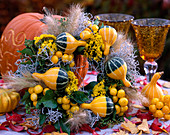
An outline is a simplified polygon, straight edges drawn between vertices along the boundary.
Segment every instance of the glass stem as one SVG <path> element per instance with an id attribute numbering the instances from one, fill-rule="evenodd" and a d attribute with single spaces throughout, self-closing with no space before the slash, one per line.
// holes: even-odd
<path id="1" fill-rule="evenodd" d="M 158 65 L 155 61 L 151 62 L 147 61 L 144 63 L 144 68 L 147 80 L 147 82 L 150 82 L 152 77 L 155 73 L 158 67 Z"/>

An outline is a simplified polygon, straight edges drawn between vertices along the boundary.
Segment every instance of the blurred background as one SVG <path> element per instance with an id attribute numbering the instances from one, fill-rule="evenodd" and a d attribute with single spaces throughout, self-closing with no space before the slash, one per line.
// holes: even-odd
<path id="1" fill-rule="evenodd" d="M 8 22 L 18 15 L 22 13 L 29 12 L 35 12 L 42 13 L 42 7 L 45 6 L 50 9 L 52 10 L 59 15 L 63 15 L 63 14 L 71 4 L 76 3 L 81 3 L 85 8 L 85 12 L 90 12 L 93 16 L 102 13 L 121 13 L 133 15 L 136 18 L 134 19 L 151 17 L 154 18 L 163 18 L 170 19 L 170 0 L 0 0 L 0 37 Z M 158 65 L 158 70 L 156 71 L 164 71 L 164 76 L 163 74 L 162 79 L 169 81 L 170 81 L 170 30 L 167 36 L 165 48 L 163 53 L 161 57 L 158 61 L 157 59 Z M 144 61 L 139 57 L 139 53 L 137 51 L 138 58 L 137 58 L 140 64 L 140 72 L 143 76 L 144 75 L 143 66 Z M 135 38 L 133 30 L 131 26 L 129 33 L 129 35 L 135 43 Z M 137 47 L 136 44 L 135 47 Z"/>

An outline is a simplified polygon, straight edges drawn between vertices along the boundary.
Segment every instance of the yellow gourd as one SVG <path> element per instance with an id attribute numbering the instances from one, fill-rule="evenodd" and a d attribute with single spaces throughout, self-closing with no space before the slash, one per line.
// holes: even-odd
<path id="1" fill-rule="evenodd" d="M 142 91 L 141 92 L 145 97 L 149 99 L 150 102 L 153 98 L 161 98 L 161 97 L 163 94 L 163 92 L 160 86 L 157 85 L 157 81 L 161 76 L 163 73 L 164 72 L 158 72 L 154 74 L 150 82 L 151 83 L 149 83 L 143 87 Z"/>
<path id="2" fill-rule="evenodd" d="M 20 96 L 19 93 L 18 93 L 13 90 L 9 89 L 0 89 L 0 114 L 3 113 L 9 112 L 15 109 L 20 100 Z"/>
<path id="3" fill-rule="evenodd" d="M 81 108 L 85 109 L 89 109 L 92 110 L 93 113 L 97 115 L 98 113 L 100 117 L 106 117 L 106 116 L 111 114 L 113 111 L 114 106 L 112 101 L 109 97 L 103 96 L 99 96 L 95 98 L 90 104 L 86 103 L 81 104 Z"/>
<path id="4" fill-rule="evenodd" d="M 57 36 L 57 38 L 56 42 L 58 49 L 67 54 L 71 54 L 76 50 L 78 46 L 85 46 L 86 44 L 86 42 L 84 41 L 79 41 L 75 39 L 72 35 L 66 32 L 64 32 L 60 34 Z"/>
<path id="5" fill-rule="evenodd" d="M 111 79 L 122 80 L 124 84 L 126 87 L 130 87 L 131 86 L 130 82 L 126 79 L 127 67 L 126 63 L 125 62 L 122 58 L 116 57 L 114 57 L 110 59 L 105 63 L 105 71 L 108 77 L 113 78 Z"/>
<path id="6" fill-rule="evenodd" d="M 52 68 L 48 70 L 43 74 L 39 73 L 33 73 L 32 76 L 34 78 L 37 80 L 39 80 L 39 79 L 43 81 L 46 85 L 47 86 L 51 89 L 54 90 L 63 90 L 67 85 L 68 81 L 69 81 L 67 72 L 63 69 L 59 67 L 55 67 L 53 68 Z"/>
<path id="7" fill-rule="evenodd" d="M 104 54 L 105 56 L 109 54 L 109 50 L 110 48 L 115 42 L 117 38 L 117 32 L 116 31 L 113 27 L 109 26 L 105 26 L 103 27 L 99 30 L 99 34 L 103 37 L 102 38 L 105 45 Z"/>

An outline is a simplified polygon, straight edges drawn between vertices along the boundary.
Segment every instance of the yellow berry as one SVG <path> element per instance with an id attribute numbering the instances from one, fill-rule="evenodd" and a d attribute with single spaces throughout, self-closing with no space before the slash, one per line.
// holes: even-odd
<path id="1" fill-rule="evenodd" d="M 34 93 L 34 88 L 32 87 L 31 86 L 28 90 L 28 91 L 30 94 Z"/>
<path id="2" fill-rule="evenodd" d="M 128 104 L 128 99 L 124 97 L 122 98 L 120 98 L 118 104 L 119 102 L 120 106 L 127 106 Z"/>
<path id="3" fill-rule="evenodd" d="M 161 102 L 157 102 L 156 104 L 156 108 L 159 109 L 160 109 L 165 105 Z"/>
<path id="4" fill-rule="evenodd" d="M 91 29 L 94 31 L 98 31 L 99 27 L 95 24 L 93 25 L 92 25 Z"/>
<path id="5" fill-rule="evenodd" d="M 169 107 L 166 105 L 164 107 L 163 105 L 162 111 L 163 113 L 168 114 L 170 111 Z"/>
<path id="6" fill-rule="evenodd" d="M 57 64 L 59 60 L 57 56 L 55 55 L 51 57 L 51 61 L 55 64 Z"/>
<path id="7" fill-rule="evenodd" d="M 62 100 L 63 102 L 63 104 L 69 104 L 70 102 L 69 98 L 66 96 L 64 96 Z"/>
<path id="8" fill-rule="evenodd" d="M 64 98 L 60 97 L 58 99 L 57 97 L 57 102 L 58 104 L 62 104 L 64 102 L 62 101 L 63 99 Z"/>
<path id="9" fill-rule="evenodd" d="M 120 106 L 119 105 L 115 105 L 116 113 L 117 114 L 121 113 L 120 112 Z"/>
<path id="10" fill-rule="evenodd" d="M 156 105 L 157 102 L 159 102 L 159 98 L 153 98 L 151 101 L 152 106 L 154 103 Z"/>
<path id="11" fill-rule="evenodd" d="M 43 95 L 47 94 L 46 93 L 46 91 L 51 90 L 49 88 L 45 88 L 43 91 Z"/>
<path id="12" fill-rule="evenodd" d="M 128 110 L 128 106 L 121 106 L 120 109 L 121 112 L 126 112 Z"/>
<path id="13" fill-rule="evenodd" d="M 62 57 L 62 61 L 65 62 L 69 61 L 68 60 L 68 54 L 64 54 Z"/>
<path id="14" fill-rule="evenodd" d="M 124 112 L 122 112 L 117 115 L 122 116 L 124 115 Z"/>
<path id="15" fill-rule="evenodd" d="M 69 65 L 70 67 L 74 67 L 75 66 L 75 62 L 73 60 Z"/>
<path id="16" fill-rule="evenodd" d="M 30 96 L 31 101 L 37 101 L 38 96 L 37 95 L 36 93 L 32 93 Z"/>
<path id="17" fill-rule="evenodd" d="M 70 63 L 73 59 L 73 55 L 68 55 L 68 60 Z"/>
<path id="18" fill-rule="evenodd" d="M 155 115 L 157 118 L 162 118 L 163 116 L 163 112 L 160 110 L 156 110 Z"/>
<path id="19" fill-rule="evenodd" d="M 36 85 L 34 88 L 34 92 L 37 94 L 41 93 L 43 91 L 43 87 L 40 85 Z"/>
<path id="20" fill-rule="evenodd" d="M 37 102 L 38 101 L 33 101 L 33 105 L 36 106 Z"/>
<path id="21" fill-rule="evenodd" d="M 170 120 L 170 114 L 165 114 L 164 117 L 166 120 Z"/>
<path id="22" fill-rule="evenodd" d="M 70 110 L 71 110 L 72 113 L 79 111 L 79 107 L 77 106 L 72 106 Z"/>
<path id="23" fill-rule="evenodd" d="M 149 111 L 153 113 L 157 111 L 155 110 L 157 110 L 156 105 L 150 105 L 149 107 Z"/>
<path id="24" fill-rule="evenodd" d="M 61 51 L 58 51 L 54 54 L 59 58 L 61 58 L 63 54 L 62 53 Z"/>
<path id="25" fill-rule="evenodd" d="M 113 96 L 113 101 L 115 104 L 118 100 L 118 97 L 117 96 Z"/>
<path id="26" fill-rule="evenodd" d="M 76 102 L 75 104 L 71 102 L 70 105 L 75 106 L 78 104 Z"/>
<path id="27" fill-rule="evenodd" d="M 169 103 L 170 101 L 170 95 L 165 95 L 164 97 L 164 101 L 165 103 Z"/>
<path id="28" fill-rule="evenodd" d="M 65 110 L 69 110 L 70 108 L 70 104 L 62 104 L 62 108 Z"/>
<path id="29" fill-rule="evenodd" d="M 160 99 L 159 100 L 164 103 L 164 95 L 161 95 Z"/>
<path id="30" fill-rule="evenodd" d="M 110 90 L 110 95 L 116 96 L 117 92 L 117 89 L 114 87 L 113 86 Z"/>
<path id="31" fill-rule="evenodd" d="M 125 97 L 125 91 L 122 89 L 120 89 L 117 94 L 117 97 L 120 98 Z"/>

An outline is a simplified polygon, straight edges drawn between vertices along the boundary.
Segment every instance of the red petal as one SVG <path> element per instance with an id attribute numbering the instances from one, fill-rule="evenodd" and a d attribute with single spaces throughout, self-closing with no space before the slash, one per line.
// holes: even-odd
<path id="1" fill-rule="evenodd" d="M 80 127 L 80 131 L 86 131 L 90 133 L 93 133 L 93 129 L 87 124 L 83 124 L 81 128 Z"/>
<path id="2" fill-rule="evenodd" d="M 162 130 L 159 126 L 154 123 L 153 122 L 150 128 L 155 131 L 159 131 L 162 132 Z"/>
<path id="3" fill-rule="evenodd" d="M 9 128 L 10 128 L 14 131 L 20 132 L 20 131 L 24 130 L 24 127 L 22 126 L 17 125 L 19 126 L 17 126 L 13 125 L 11 121 L 9 124 Z"/>
<path id="4" fill-rule="evenodd" d="M 133 124 L 138 125 L 142 123 L 142 121 L 131 121 Z"/>
<path id="5" fill-rule="evenodd" d="M 7 121 L 4 122 L 0 125 L 5 126 L 9 126 L 9 122 Z"/>
<path id="6" fill-rule="evenodd" d="M 42 131 L 38 133 L 37 132 L 35 133 L 31 133 L 28 129 L 27 132 L 29 135 L 43 135 L 43 129 Z"/>
<path id="7" fill-rule="evenodd" d="M 170 132 L 170 123 L 169 126 L 168 126 L 164 129 L 169 132 Z"/>
<path id="8" fill-rule="evenodd" d="M 8 130 L 5 126 L 1 125 L 0 126 L 0 130 L 4 130 L 8 131 Z"/>
<path id="9" fill-rule="evenodd" d="M 158 118 L 155 118 L 153 122 L 154 124 L 160 127 L 163 125 L 158 121 Z"/>
<path id="10" fill-rule="evenodd" d="M 111 129 L 115 132 L 119 132 L 121 130 L 117 129 Z"/>
<path id="11" fill-rule="evenodd" d="M 95 131 L 100 131 L 100 129 L 101 128 L 97 127 L 96 126 Z"/>
<path id="12" fill-rule="evenodd" d="M 23 122 L 23 118 L 22 117 L 26 114 L 22 115 L 24 114 L 18 114 L 13 112 L 13 115 L 12 116 L 7 113 L 6 114 L 6 120 L 9 121 L 14 121 L 20 123 L 18 122 Z"/>
<path id="13" fill-rule="evenodd" d="M 96 133 L 93 129 L 92 135 L 98 135 L 100 134 Z"/>
<path id="14" fill-rule="evenodd" d="M 136 116 L 138 116 L 136 117 L 141 119 L 141 120 L 145 119 L 150 120 L 154 119 L 153 118 L 152 114 L 148 112 L 146 113 L 144 113 L 138 112 Z"/>
<path id="15" fill-rule="evenodd" d="M 50 133 L 57 130 L 55 128 L 53 125 L 47 125 L 43 128 L 43 132 L 48 133 L 46 132 Z"/>

